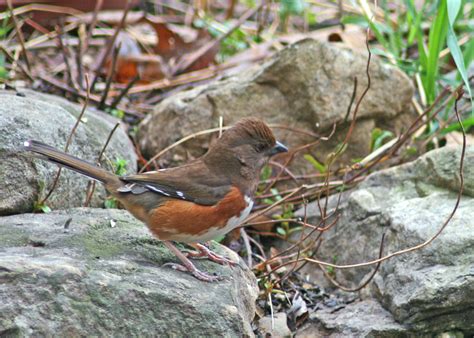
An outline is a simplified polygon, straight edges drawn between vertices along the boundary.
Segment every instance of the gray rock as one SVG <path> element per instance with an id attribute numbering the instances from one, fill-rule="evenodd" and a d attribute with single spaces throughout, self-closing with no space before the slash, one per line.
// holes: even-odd
<path id="1" fill-rule="evenodd" d="M 391 314 L 387 311 L 377 302 L 373 300 L 356 301 L 341 308 L 324 308 L 312 313 L 309 318 L 309 322 L 297 331 L 296 338 L 325 337 L 408 337 L 407 328 L 395 322 Z"/>
<path id="2" fill-rule="evenodd" d="M 267 122 L 291 127 L 302 128 L 326 135 L 335 123 L 339 124 L 336 135 L 328 142 L 321 142 L 313 151 L 323 162 L 325 157 L 345 136 L 347 129 L 347 123 L 343 123 L 352 94 L 354 77 L 357 76 L 359 84 L 357 94 L 361 95 L 367 83 L 366 74 L 367 54 L 360 53 L 332 44 L 307 39 L 296 43 L 283 50 L 266 63 L 238 75 L 174 95 L 158 104 L 152 114 L 147 116 L 140 125 L 138 135 L 140 147 L 144 153 L 150 156 L 181 138 L 195 132 L 218 126 L 219 116 L 223 117 L 225 124 L 231 124 L 244 117 L 254 116 L 262 118 Z M 411 104 L 413 89 L 409 79 L 398 69 L 384 64 L 374 56 L 370 68 L 372 85 L 360 108 L 358 119 L 349 147 L 343 157 L 348 159 L 366 155 L 369 150 L 371 130 L 376 126 L 396 130 L 407 126 L 413 119 Z M 277 136 L 292 147 L 314 141 L 313 137 L 300 133 L 291 133 L 283 129 L 277 129 Z M 197 156 L 203 153 L 208 144 L 201 137 L 186 142 L 185 148 L 174 148 L 174 153 L 181 149 L 180 154 Z"/>
<path id="3" fill-rule="evenodd" d="M 343 195 L 343 201 L 340 207 L 341 217 L 337 225 L 326 233 L 317 257 L 330 262 L 336 255 L 338 264 L 358 263 L 377 258 L 382 234 L 386 233 L 384 254 L 390 253 L 422 243 L 431 237 L 439 230 L 454 208 L 459 187 L 459 169 L 460 147 L 446 147 L 426 154 L 413 162 L 373 174 L 355 189 Z M 474 333 L 474 231 L 473 213 L 474 207 L 473 185 L 474 181 L 474 147 L 468 147 L 465 159 L 465 189 L 459 208 L 455 216 L 438 238 L 425 248 L 396 257 L 384 262 L 375 278 L 371 292 L 393 316 L 395 320 L 420 333 L 435 334 L 453 330 L 470 334 Z M 362 268 L 336 271 L 337 279 L 348 285 L 357 285 L 372 269 Z M 307 209 L 313 223 L 318 221 L 318 207 L 314 204 Z M 336 196 L 329 201 L 329 208 L 335 208 Z M 306 272 L 318 270 L 312 265 Z M 312 274 L 314 278 L 321 278 L 320 273 Z"/>
<path id="4" fill-rule="evenodd" d="M 15 95 L 9 91 L 0 91 L 0 180 L 2 184 L 0 191 L 0 215 L 5 215 L 32 211 L 34 203 L 42 199 L 48 191 L 56 175 L 57 166 L 34 158 L 29 154 L 22 152 L 23 142 L 30 139 L 38 140 L 63 150 L 82 107 L 57 97 L 25 90 L 24 97 Z M 83 122 L 79 124 L 68 152 L 89 161 L 95 163 L 107 137 L 117 121 L 109 116 L 88 110 L 84 116 Z M 63 170 L 58 186 L 46 203 L 53 208 L 64 208 L 83 205 L 85 199 L 88 180 L 68 170 Z M 108 169 L 112 169 L 112 164 L 118 158 L 127 160 L 128 173 L 136 172 L 136 157 L 133 146 L 123 128 L 118 127 L 103 157 L 102 165 Z M 105 190 L 98 184 L 91 206 L 101 205 L 105 196 Z"/>
<path id="5" fill-rule="evenodd" d="M 258 332 L 265 337 L 291 337 L 292 334 L 287 324 L 287 315 L 283 311 L 278 313 L 274 314 L 273 318 L 270 316 L 266 316 L 260 319 L 258 323 Z"/>
<path id="6" fill-rule="evenodd" d="M 255 310 L 255 301 L 258 291 L 254 274 L 241 262 L 233 268 L 206 261 L 200 261 L 196 263 L 201 269 L 224 276 L 225 280 L 214 283 L 204 283 L 187 274 L 160 266 L 164 263 L 177 260 L 162 244 L 152 238 L 144 225 L 122 210 L 80 208 L 53 212 L 48 214 L 28 214 L 0 217 L 0 324 L 0 336 L 8 333 L 20 336 L 150 336 L 253 336 L 251 325 Z M 214 249 L 238 262 L 238 256 L 228 249 L 217 244 L 212 244 Z"/>

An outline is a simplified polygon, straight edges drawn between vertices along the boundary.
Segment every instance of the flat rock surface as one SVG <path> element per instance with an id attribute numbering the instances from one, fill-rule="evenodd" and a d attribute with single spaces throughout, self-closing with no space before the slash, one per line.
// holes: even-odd
<path id="1" fill-rule="evenodd" d="M 222 281 L 214 283 L 202 282 L 187 274 L 160 266 L 166 262 L 175 262 L 176 258 L 159 242 L 153 239 L 144 225 L 122 210 L 77 208 L 44 214 L 28 214 L 0 217 L 0 324 L 0 336 L 7 334 L 22 336 L 136 336 L 150 335 L 181 336 L 252 336 L 251 322 L 255 311 L 255 301 L 258 291 L 254 275 L 233 252 L 215 243 L 212 248 L 240 263 L 233 268 L 206 261 L 196 262 L 199 268 L 225 277 Z"/>
<path id="2" fill-rule="evenodd" d="M 11 91 L 0 91 L 0 180 L 2 184 L 0 191 L 0 215 L 6 215 L 33 211 L 34 205 L 44 197 L 52 184 L 59 166 L 35 158 L 22 150 L 24 141 L 32 139 L 63 149 L 83 106 L 71 103 L 60 97 L 23 90 L 19 96 Z M 117 120 L 103 113 L 87 109 L 85 114 L 75 133 L 68 152 L 92 163 L 96 163 L 100 152 Z M 68 170 L 63 170 L 59 183 L 54 192 L 48 200 L 46 204 L 55 209 L 82 206 L 86 198 L 88 179 Z M 103 156 L 102 167 L 114 171 L 113 164 L 117 159 L 127 160 L 127 173 L 136 173 L 136 155 L 132 144 L 123 128 L 117 128 Z M 101 185 L 97 185 L 95 194 L 90 206 L 101 206 L 105 197 L 105 190 Z"/>

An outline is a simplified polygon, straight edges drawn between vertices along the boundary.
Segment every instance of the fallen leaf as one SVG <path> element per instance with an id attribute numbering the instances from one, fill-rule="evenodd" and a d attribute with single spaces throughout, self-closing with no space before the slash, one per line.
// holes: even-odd
<path id="1" fill-rule="evenodd" d="M 167 66 L 161 57 L 157 55 L 143 54 L 137 41 L 127 33 L 121 31 L 116 38 L 115 45 L 120 47 L 117 58 L 116 71 L 113 81 L 120 83 L 128 83 L 134 79 L 138 74 L 139 77 L 139 83 L 147 83 L 168 77 L 169 73 L 167 70 Z M 104 73 L 109 73 L 112 62 L 111 57 L 109 57 L 104 66 Z"/>

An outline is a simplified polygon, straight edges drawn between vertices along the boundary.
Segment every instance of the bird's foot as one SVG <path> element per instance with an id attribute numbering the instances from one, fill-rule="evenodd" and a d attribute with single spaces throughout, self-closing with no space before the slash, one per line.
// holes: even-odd
<path id="1" fill-rule="evenodd" d="M 186 266 L 181 264 L 173 263 L 165 263 L 163 266 L 171 267 L 172 269 L 184 272 L 188 272 L 194 276 L 196 278 L 202 281 L 209 282 L 213 282 L 222 280 L 222 277 L 208 274 L 198 269 L 192 264 L 192 266 Z"/>
<path id="2" fill-rule="evenodd" d="M 178 257 L 182 264 L 172 263 L 167 263 L 162 266 L 167 266 L 179 271 L 185 272 L 189 272 L 191 274 L 196 278 L 203 281 L 209 282 L 213 282 L 217 281 L 222 280 L 222 277 L 208 274 L 197 269 L 193 263 L 177 248 L 172 243 L 168 241 L 162 242 Z"/>
<path id="3" fill-rule="evenodd" d="M 188 251 L 186 252 L 186 256 L 190 258 L 200 258 L 207 259 L 211 261 L 215 262 L 221 265 L 225 265 L 234 266 L 236 265 L 236 263 L 228 258 L 225 257 L 214 252 L 204 245 L 202 244 L 196 243 L 192 243 L 194 244 L 189 244 L 193 247 L 197 250 L 199 250 L 197 252 L 193 251 Z"/>

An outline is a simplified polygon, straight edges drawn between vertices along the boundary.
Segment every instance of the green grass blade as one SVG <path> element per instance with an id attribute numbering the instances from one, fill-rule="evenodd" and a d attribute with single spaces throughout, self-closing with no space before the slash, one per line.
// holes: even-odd
<path id="1" fill-rule="evenodd" d="M 461 7 L 461 0 L 447 0 L 447 10 L 449 22 L 447 37 L 447 44 L 454 61 L 463 81 L 471 99 L 471 107 L 472 105 L 472 94 L 471 89 L 469 83 L 468 76 L 462 52 L 459 46 L 457 38 L 454 31 L 454 27 L 455 21 Z M 474 108 L 473 111 L 474 114 Z"/>
<path id="2" fill-rule="evenodd" d="M 460 131 L 461 129 L 461 125 L 457 122 L 454 123 L 443 129 L 442 128 L 441 134 L 444 135 L 445 135 L 453 131 Z M 468 130 L 470 129 L 468 128 L 474 127 L 474 116 L 463 120 L 462 123 L 465 129 Z"/>
<path id="3" fill-rule="evenodd" d="M 422 80 L 429 104 L 433 102 L 436 96 L 437 92 L 436 80 L 438 75 L 439 69 L 438 60 L 439 62 L 439 55 L 444 46 L 445 41 L 448 29 L 447 14 L 447 0 L 440 0 L 436 17 L 429 34 L 427 67 L 424 70 Z"/>
<path id="4" fill-rule="evenodd" d="M 447 0 L 447 10 L 449 22 L 449 24 L 452 28 L 453 27 L 457 16 L 461 7 L 461 0 Z"/>

